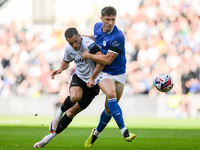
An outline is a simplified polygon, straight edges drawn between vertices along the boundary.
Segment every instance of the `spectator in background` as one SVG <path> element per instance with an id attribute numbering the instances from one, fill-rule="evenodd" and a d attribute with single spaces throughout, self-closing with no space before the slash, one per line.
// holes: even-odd
<path id="1" fill-rule="evenodd" d="M 177 94 L 181 94 L 181 81 L 183 64 L 188 63 L 189 60 L 193 60 L 189 70 L 195 74 L 195 78 L 192 78 L 189 83 L 189 91 L 192 93 L 199 93 L 199 76 L 200 54 L 200 22 L 199 11 L 200 3 L 197 1 L 179 1 L 157 0 L 151 1 L 145 0 L 139 1 L 136 14 L 125 14 L 119 17 L 116 23 L 125 33 L 127 66 L 127 84 L 130 88 L 126 91 L 129 95 L 138 94 L 157 94 L 155 89 L 153 87 L 152 81 L 156 75 L 164 72 L 171 74 L 175 81 L 175 84 L 173 88 L 170 92 Z M 62 54 L 61 50 L 65 43 L 62 39 L 61 35 L 63 28 L 66 28 L 66 23 L 64 27 L 60 26 L 45 27 L 41 25 L 39 30 L 32 26 L 27 28 L 26 24 L 22 25 L 21 29 L 17 28 L 16 22 L 11 22 L 8 26 L 0 24 L 0 93 L 0 97 L 6 97 L 14 95 L 32 95 L 36 92 L 49 94 L 58 93 L 64 82 L 64 80 L 60 80 L 55 83 L 47 78 L 46 78 L 53 68 L 57 68 L 58 60 Z M 37 68 L 41 73 L 34 78 L 37 89 L 32 89 L 32 71 Z M 85 29 L 90 30 L 94 22 L 90 19 L 87 23 Z M 65 74 L 69 77 L 74 68 L 74 65 Z M 98 16 L 96 12 L 94 16 Z M 45 62 L 44 67 L 42 64 Z"/>
<path id="2" fill-rule="evenodd" d="M 64 39 L 60 35 L 62 29 L 56 30 L 52 29 L 50 33 L 47 32 L 45 28 L 39 33 L 34 31 L 34 26 L 31 30 L 24 27 L 20 30 L 16 30 L 15 22 L 11 22 L 9 26 L 0 26 L 0 62 L 1 60 L 0 69 L 1 70 L 0 74 L 1 78 L 0 87 L 0 96 L 7 97 L 15 95 L 26 95 L 30 96 L 39 95 L 43 93 L 50 94 L 59 92 L 62 84 L 64 84 L 64 80 L 60 81 L 57 81 L 56 85 L 50 81 L 50 76 L 51 72 L 54 67 L 52 64 L 56 64 L 58 56 L 62 55 L 61 48 L 65 43 L 60 39 Z M 70 75 L 70 71 L 65 73 L 65 78 L 66 80 L 66 74 L 69 79 Z M 73 69 L 73 65 L 71 68 Z"/>
<path id="3" fill-rule="evenodd" d="M 181 77 L 182 87 L 182 94 L 180 104 L 180 113 L 185 115 L 189 115 L 190 117 L 191 111 L 191 104 L 190 99 L 188 94 L 189 94 L 190 81 L 193 77 L 192 73 L 190 71 L 189 64 L 185 64 L 183 68 L 183 72 Z"/>

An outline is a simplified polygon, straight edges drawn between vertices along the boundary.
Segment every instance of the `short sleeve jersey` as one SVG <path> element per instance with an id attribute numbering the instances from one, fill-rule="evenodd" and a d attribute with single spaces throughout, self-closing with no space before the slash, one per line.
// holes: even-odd
<path id="1" fill-rule="evenodd" d="M 94 34 L 95 42 L 100 48 L 103 54 L 106 55 L 108 51 L 113 51 L 117 53 L 118 53 L 118 55 L 113 61 L 110 65 L 106 65 L 102 71 L 112 75 L 117 75 L 122 74 L 126 72 L 126 66 L 125 47 L 125 38 L 123 32 L 116 26 L 114 26 L 113 30 L 109 33 L 104 33 L 102 30 L 102 22 L 99 22 L 95 24 L 94 29 Z"/>
<path id="2" fill-rule="evenodd" d="M 63 60 L 67 62 L 71 62 L 74 61 L 76 69 L 75 73 L 76 73 L 79 78 L 81 78 L 84 82 L 88 82 L 87 81 L 92 74 L 95 68 L 95 62 L 89 59 L 85 62 L 83 58 L 81 56 L 81 52 L 83 52 L 83 50 L 87 50 L 89 53 L 93 47 L 96 46 L 95 42 L 89 38 L 87 37 L 82 37 L 82 42 L 80 50 L 74 50 L 69 44 L 65 47 L 65 51 Z"/>

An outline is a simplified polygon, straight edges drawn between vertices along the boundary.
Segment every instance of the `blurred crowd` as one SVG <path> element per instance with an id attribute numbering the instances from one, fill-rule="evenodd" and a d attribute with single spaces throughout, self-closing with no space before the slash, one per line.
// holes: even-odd
<path id="1" fill-rule="evenodd" d="M 118 15 L 116 24 L 125 33 L 126 43 L 127 69 L 127 81 L 125 93 L 129 95 L 140 94 L 147 94 L 154 97 L 158 92 L 153 85 L 153 79 L 158 75 L 162 73 L 170 74 L 173 78 L 174 82 L 174 87 L 169 93 L 184 95 L 188 95 L 188 93 L 199 93 L 200 89 L 200 84 L 199 80 L 200 74 L 200 16 L 200 2 L 197 0 L 190 1 L 178 0 L 156 0 L 152 1 L 144 0 L 140 0 L 135 14 L 130 14 Z M 71 62 L 70 68 L 59 75 L 53 81 L 50 77 L 52 71 L 59 68 L 64 52 L 64 48 L 67 43 L 64 38 L 63 33 L 67 27 L 74 26 L 80 29 L 79 25 L 71 22 L 64 25 L 54 25 L 50 26 L 21 23 L 20 29 L 16 24 L 16 21 L 12 21 L 9 25 L 0 24 L 0 97 L 8 97 L 14 95 L 25 95 L 37 97 L 44 93 L 53 94 L 59 94 L 61 102 L 69 93 L 68 84 L 70 78 L 74 71 L 74 66 Z M 92 28 L 95 22 L 89 17 L 85 24 L 85 29 L 91 31 L 83 31 L 86 33 L 92 33 Z"/>
<path id="2" fill-rule="evenodd" d="M 152 79 L 159 74 L 164 73 L 170 74 L 173 78 L 175 83 L 173 88 L 172 93 L 182 94 L 187 94 L 188 92 L 195 93 L 199 93 L 199 83 L 200 47 L 200 2 L 198 1 L 149 1 L 141 1 L 137 12 L 134 16 L 126 15 L 122 17 L 120 24 L 123 27 L 126 34 L 126 49 L 129 56 L 129 62 L 127 66 L 127 82 L 130 83 L 131 89 L 131 93 L 143 93 L 154 94 L 155 88 L 152 88 Z"/>

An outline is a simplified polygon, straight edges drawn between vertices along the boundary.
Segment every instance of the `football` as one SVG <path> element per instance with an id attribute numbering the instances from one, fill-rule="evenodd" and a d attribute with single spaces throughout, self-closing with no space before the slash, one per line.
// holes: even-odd
<path id="1" fill-rule="evenodd" d="M 173 79 L 170 75 L 164 73 L 159 75 L 155 78 L 154 82 L 154 86 L 161 92 L 166 92 L 170 91 L 173 87 L 174 84 Z"/>

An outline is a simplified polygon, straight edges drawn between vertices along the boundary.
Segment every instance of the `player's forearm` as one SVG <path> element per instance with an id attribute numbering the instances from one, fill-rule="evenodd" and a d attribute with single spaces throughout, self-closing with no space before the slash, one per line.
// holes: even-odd
<path id="1" fill-rule="evenodd" d="M 69 63 L 68 63 L 63 60 L 62 62 L 59 70 L 61 71 L 65 70 L 69 67 Z"/>
<path id="2" fill-rule="evenodd" d="M 106 55 L 94 55 L 89 53 L 88 58 L 100 64 L 104 65 L 108 65 L 112 62 L 110 57 Z"/>
<path id="3" fill-rule="evenodd" d="M 92 79 L 95 79 L 97 76 L 103 69 L 105 65 L 102 65 L 97 63 L 94 71 L 92 75 L 91 76 Z"/>

